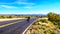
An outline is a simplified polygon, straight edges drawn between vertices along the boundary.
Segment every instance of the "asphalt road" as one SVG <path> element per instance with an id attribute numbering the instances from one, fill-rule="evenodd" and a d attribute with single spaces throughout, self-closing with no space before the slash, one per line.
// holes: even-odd
<path id="1" fill-rule="evenodd" d="M 0 34 L 22 34 L 28 26 L 32 23 L 34 23 L 32 22 L 36 20 L 37 19 L 33 18 L 32 19 L 31 18 L 29 22 L 28 22 L 25 20 L 21 22 L 19 22 L 15 24 L 9 26 L 3 27 L 5 28 L 0 28 Z"/>
<path id="2" fill-rule="evenodd" d="M 6 24 L 13 23 L 13 22 L 25 20 L 26 19 L 17 19 L 19 20 L 14 20 L 6 21 L 0 22 L 0 26 Z"/>

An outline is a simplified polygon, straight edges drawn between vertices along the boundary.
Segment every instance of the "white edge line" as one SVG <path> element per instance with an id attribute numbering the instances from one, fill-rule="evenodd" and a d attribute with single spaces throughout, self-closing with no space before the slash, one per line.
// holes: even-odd
<path id="1" fill-rule="evenodd" d="M 22 34 L 26 34 L 25 33 L 29 28 L 32 24 L 38 20 L 37 18 L 36 20 L 32 23 L 26 28 Z"/>

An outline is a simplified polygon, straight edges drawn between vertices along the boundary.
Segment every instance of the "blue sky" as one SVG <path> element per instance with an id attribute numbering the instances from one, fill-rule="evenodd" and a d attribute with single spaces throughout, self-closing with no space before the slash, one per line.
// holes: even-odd
<path id="1" fill-rule="evenodd" d="M 46 13 L 52 12 L 60 14 L 60 0 L 0 0 L 0 14 L 48 14 Z"/>

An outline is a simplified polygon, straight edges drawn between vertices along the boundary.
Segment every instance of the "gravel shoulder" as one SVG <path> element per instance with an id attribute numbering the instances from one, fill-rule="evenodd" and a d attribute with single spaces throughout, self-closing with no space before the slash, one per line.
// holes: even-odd
<path id="1" fill-rule="evenodd" d="M 0 22 L 5 21 L 14 20 L 23 19 L 27 19 L 25 18 L 13 18 L 9 19 L 5 18 L 7 19 L 0 19 Z"/>

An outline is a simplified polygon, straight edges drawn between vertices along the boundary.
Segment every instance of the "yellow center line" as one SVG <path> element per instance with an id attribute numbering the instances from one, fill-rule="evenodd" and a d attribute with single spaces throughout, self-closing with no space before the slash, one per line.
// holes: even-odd
<path id="1" fill-rule="evenodd" d="M 6 26 L 9 26 L 21 22 L 21 21 L 12 22 L 13 23 L 5 24 L 0 26 L 0 28 L 6 27 Z M 22 20 L 23 21 L 23 20 Z"/>

